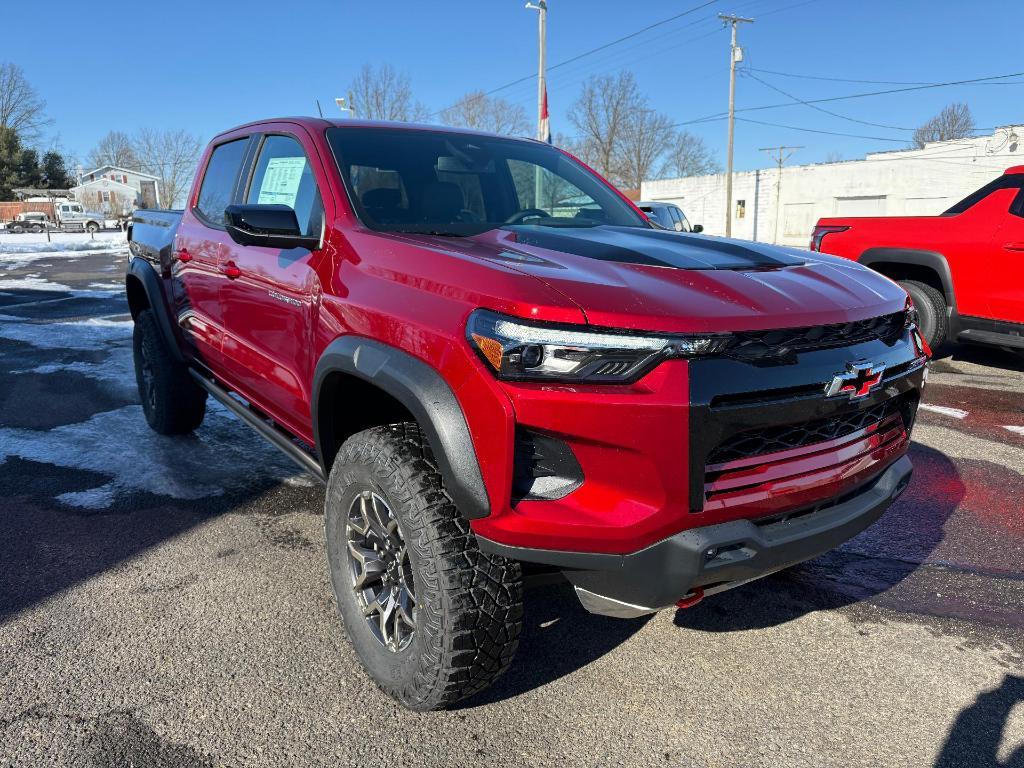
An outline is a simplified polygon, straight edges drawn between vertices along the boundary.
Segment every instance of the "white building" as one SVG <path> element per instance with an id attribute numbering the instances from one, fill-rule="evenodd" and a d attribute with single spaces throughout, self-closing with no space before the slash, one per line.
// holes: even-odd
<path id="1" fill-rule="evenodd" d="M 83 174 L 79 185 L 72 189 L 77 200 L 83 204 L 87 209 L 105 211 L 118 215 L 126 214 L 139 207 L 153 208 L 160 207 L 160 194 L 158 178 L 154 175 L 110 165 L 106 165 Z"/>
<path id="2" fill-rule="evenodd" d="M 862 160 L 785 167 L 780 175 L 776 168 L 734 174 L 732 235 L 738 238 L 806 247 L 817 219 L 830 216 L 864 216 L 937 215 L 1011 166 L 1024 164 L 1024 125 L 998 128 L 992 135 L 928 144 L 922 149 L 870 153 Z M 723 235 L 725 230 L 725 174 L 643 182 L 640 198 L 679 204 L 693 224 L 702 224 L 708 234 Z"/>

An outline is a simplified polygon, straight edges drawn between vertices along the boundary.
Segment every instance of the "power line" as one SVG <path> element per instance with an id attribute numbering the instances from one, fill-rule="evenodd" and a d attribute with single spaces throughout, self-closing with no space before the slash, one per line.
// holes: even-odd
<path id="1" fill-rule="evenodd" d="M 932 84 L 928 81 L 894 81 L 859 79 L 851 79 L 791 73 L 757 68 L 750 67 L 746 67 L 746 71 L 753 71 L 780 76 L 821 81 L 865 84 L 888 85 L 927 85 Z"/>
<path id="2" fill-rule="evenodd" d="M 839 96 L 788 102 L 784 103 L 742 108 L 735 110 L 739 112 L 759 111 L 792 106 L 800 104 L 807 104 L 826 103 L 882 95 L 961 85 L 1024 76 L 1024 72 L 1015 72 L 1007 74 L 929 84 L 925 85 L 875 91 Z M 674 127 L 721 119 L 727 113 L 715 113 L 704 117 L 676 123 Z"/>
<path id="3" fill-rule="evenodd" d="M 869 140 L 884 141 L 903 144 L 907 144 L 907 140 L 884 137 L 862 135 L 808 128 L 796 126 L 775 123 L 745 118 L 737 117 L 736 119 L 742 122 L 805 132 L 812 133 Z"/>
<path id="4" fill-rule="evenodd" d="M 719 2 L 719 0 L 708 0 L 700 4 L 680 13 L 653 23 L 636 31 L 588 50 L 548 67 L 548 71 L 554 70 L 572 63 L 597 52 L 601 51 L 625 41 L 636 37 L 652 29 L 671 22 Z M 489 96 L 516 85 L 533 79 L 537 75 L 531 74 L 519 78 L 485 92 L 484 96 Z M 435 112 L 430 116 L 436 116 L 445 110 L 444 109 Z"/>
<path id="5" fill-rule="evenodd" d="M 771 84 L 764 80 L 758 77 L 748 70 L 745 69 L 740 71 L 746 76 L 758 82 L 774 91 L 794 100 L 810 108 L 828 115 L 859 124 L 893 130 L 899 130 L 911 132 L 915 129 L 876 123 L 851 117 L 820 107 Z"/>

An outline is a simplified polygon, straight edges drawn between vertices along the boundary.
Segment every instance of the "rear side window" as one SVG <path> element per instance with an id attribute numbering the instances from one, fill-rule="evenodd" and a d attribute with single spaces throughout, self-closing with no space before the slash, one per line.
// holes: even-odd
<path id="1" fill-rule="evenodd" d="M 203 218 L 213 225 L 219 227 L 224 225 L 224 209 L 232 203 L 235 186 L 248 143 L 248 137 L 219 145 L 214 149 L 204 175 L 196 208 Z"/>
<path id="2" fill-rule="evenodd" d="M 1020 174 L 1002 175 L 965 198 L 944 212 L 942 216 L 956 215 L 964 212 L 995 191 L 1009 188 L 1020 189 L 1024 180 L 1024 175 Z"/>
<path id="3" fill-rule="evenodd" d="M 263 143 L 248 192 L 246 202 L 250 204 L 272 204 L 285 205 L 294 209 L 299 226 L 305 236 L 319 236 L 323 219 L 323 206 L 315 178 L 301 144 L 294 137 L 281 135 L 268 135 Z"/>

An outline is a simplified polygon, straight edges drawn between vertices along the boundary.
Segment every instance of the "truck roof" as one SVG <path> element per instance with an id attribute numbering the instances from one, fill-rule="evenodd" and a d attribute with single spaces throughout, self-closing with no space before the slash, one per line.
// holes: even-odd
<path id="1" fill-rule="evenodd" d="M 370 120 L 347 118 L 331 119 L 307 116 L 294 116 L 262 119 L 239 125 L 221 132 L 214 139 L 227 135 L 246 128 L 253 128 L 263 125 L 275 123 L 293 123 L 304 127 L 314 133 L 330 127 L 353 128 L 402 129 L 406 130 L 437 131 L 475 135 L 506 139 L 510 138 L 534 141 L 539 140 L 528 136 L 518 137 L 443 125 L 394 121 Z"/>

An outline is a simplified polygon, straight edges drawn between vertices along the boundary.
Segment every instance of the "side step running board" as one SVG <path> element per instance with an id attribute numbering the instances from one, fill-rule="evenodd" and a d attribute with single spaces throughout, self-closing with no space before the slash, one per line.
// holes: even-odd
<path id="1" fill-rule="evenodd" d="M 230 395 L 227 390 L 194 369 L 190 369 L 190 373 L 197 383 L 213 397 L 234 413 L 244 422 L 269 442 L 298 464 L 304 470 L 313 475 L 321 482 L 325 482 L 324 474 L 317 460 L 307 451 L 298 446 L 287 433 L 269 423 Z"/>

